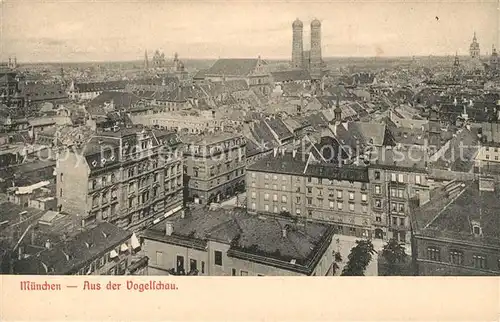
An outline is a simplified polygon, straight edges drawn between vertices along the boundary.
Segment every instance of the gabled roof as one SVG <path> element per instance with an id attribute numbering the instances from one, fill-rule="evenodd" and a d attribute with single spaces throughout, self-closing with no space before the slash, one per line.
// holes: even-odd
<path id="1" fill-rule="evenodd" d="M 213 66 L 208 69 L 205 74 L 207 76 L 240 76 L 245 77 L 250 75 L 254 71 L 257 66 L 259 59 L 220 59 L 215 62 Z"/>
<path id="2" fill-rule="evenodd" d="M 133 106 L 140 101 L 140 98 L 134 94 L 126 92 L 104 91 L 95 98 L 88 103 L 88 107 L 92 108 L 95 107 L 101 107 L 108 104 L 112 101 L 115 109 L 129 109 Z"/>
<path id="3" fill-rule="evenodd" d="M 54 245 L 52 249 L 43 251 L 37 256 L 33 256 L 16 262 L 14 269 L 15 274 L 63 275 L 75 273 L 92 261 L 99 258 L 128 240 L 132 236 L 132 232 L 126 231 L 106 222 L 104 222 L 91 229 L 85 231 L 77 235 L 71 240 Z"/>

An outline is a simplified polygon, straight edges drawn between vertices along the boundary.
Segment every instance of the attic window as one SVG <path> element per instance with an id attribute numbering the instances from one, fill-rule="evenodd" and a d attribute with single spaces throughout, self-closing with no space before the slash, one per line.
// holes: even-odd
<path id="1" fill-rule="evenodd" d="M 93 160 L 95 161 L 92 161 L 92 166 L 95 167 L 97 166 L 97 161 Z"/>
<path id="2" fill-rule="evenodd" d="M 106 238 L 110 235 L 105 232 L 102 232 L 102 236 L 103 234 L 104 238 Z"/>
<path id="3" fill-rule="evenodd" d="M 87 248 L 91 248 L 93 245 L 93 244 L 89 242 L 85 242 L 85 244 Z"/>

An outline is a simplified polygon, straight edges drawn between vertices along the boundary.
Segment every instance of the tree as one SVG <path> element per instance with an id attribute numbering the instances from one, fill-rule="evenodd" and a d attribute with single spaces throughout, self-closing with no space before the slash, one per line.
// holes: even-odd
<path id="1" fill-rule="evenodd" d="M 386 263 L 386 270 L 383 275 L 390 276 L 398 276 L 403 275 L 403 267 L 406 263 L 407 258 L 408 256 L 405 251 L 405 247 L 401 244 L 394 238 L 389 240 L 382 250 L 382 256 Z"/>
<path id="2" fill-rule="evenodd" d="M 372 259 L 372 256 L 375 252 L 373 244 L 370 240 L 356 240 L 356 246 L 352 248 L 350 253 L 348 257 L 348 263 L 344 268 L 341 275 L 344 276 L 364 276 L 364 273 L 368 265 Z"/>

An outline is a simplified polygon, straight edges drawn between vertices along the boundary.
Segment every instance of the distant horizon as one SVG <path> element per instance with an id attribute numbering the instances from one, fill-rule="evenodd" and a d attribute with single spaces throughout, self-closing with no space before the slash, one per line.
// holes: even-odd
<path id="1" fill-rule="evenodd" d="M 86 64 L 93 63 L 97 64 L 102 63 L 143 63 L 144 59 L 126 59 L 122 60 L 99 60 L 77 61 L 21 61 L 17 60 L 17 66 L 27 65 L 31 65 L 38 64 L 36 65 L 51 64 Z M 417 58 L 415 59 L 430 58 L 444 58 L 455 57 L 455 54 L 441 55 L 431 55 L 396 56 L 332 56 L 322 57 L 323 61 L 333 59 L 378 59 L 383 60 L 403 58 L 404 59 L 410 59 Z M 243 57 L 227 57 L 209 58 L 211 57 L 203 58 L 186 58 L 178 57 L 182 61 L 216 61 L 219 59 L 257 59 L 257 57 L 246 56 L 248 57 L 241 56 Z M 271 58 L 261 57 L 262 60 L 270 62 L 291 62 L 291 59 L 279 58 Z M 488 58 L 490 53 L 486 54 L 488 55 L 482 54 L 479 58 Z M 167 62 L 174 59 L 166 55 L 165 59 Z M 459 58 L 470 57 L 469 55 L 458 55 Z M 7 63 L 8 59 L 0 62 Z M 13 59 L 16 56 L 12 56 Z"/>
<path id="2" fill-rule="evenodd" d="M 304 22 L 304 50 L 308 50 L 310 43 L 310 31 L 309 22 L 314 18 L 321 19 L 322 51 L 324 57 L 382 57 L 443 56 L 467 53 L 475 31 L 483 53 L 491 50 L 492 45 L 498 46 L 499 26 L 497 0 L 466 1 L 446 0 L 422 0 L 418 2 L 405 2 L 401 0 L 381 1 L 355 1 L 336 0 L 304 2 L 277 0 L 270 2 L 248 0 L 229 3 L 225 1 L 166 1 L 120 2 L 105 0 L 60 0 L 56 1 L 4 0 L 0 4 L 1 27 L 0 60 L 6 60 L 10 56 L 16 56 L 19 62 L 98 62 L 143 60 L 145 50 L 160 50 L 170 57 L 177 51 L 181 59 L 216 59 L 215 57 L 256 57 L 260 55 L 268 59 L 287 60 L 291 58 L 292 44 L 292 23 L 297 17 Z"/>

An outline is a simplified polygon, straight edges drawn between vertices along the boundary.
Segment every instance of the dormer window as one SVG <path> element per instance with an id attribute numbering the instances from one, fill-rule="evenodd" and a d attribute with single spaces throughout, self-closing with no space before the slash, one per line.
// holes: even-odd
<path id="1" fill-rule="evenodd" d="M 479 236 L 482 235 L 482 229 L 480 223 L 475 221 L 473 221 L 471 222 L 472 226 L 472 231 L 475 236 Z"/>

